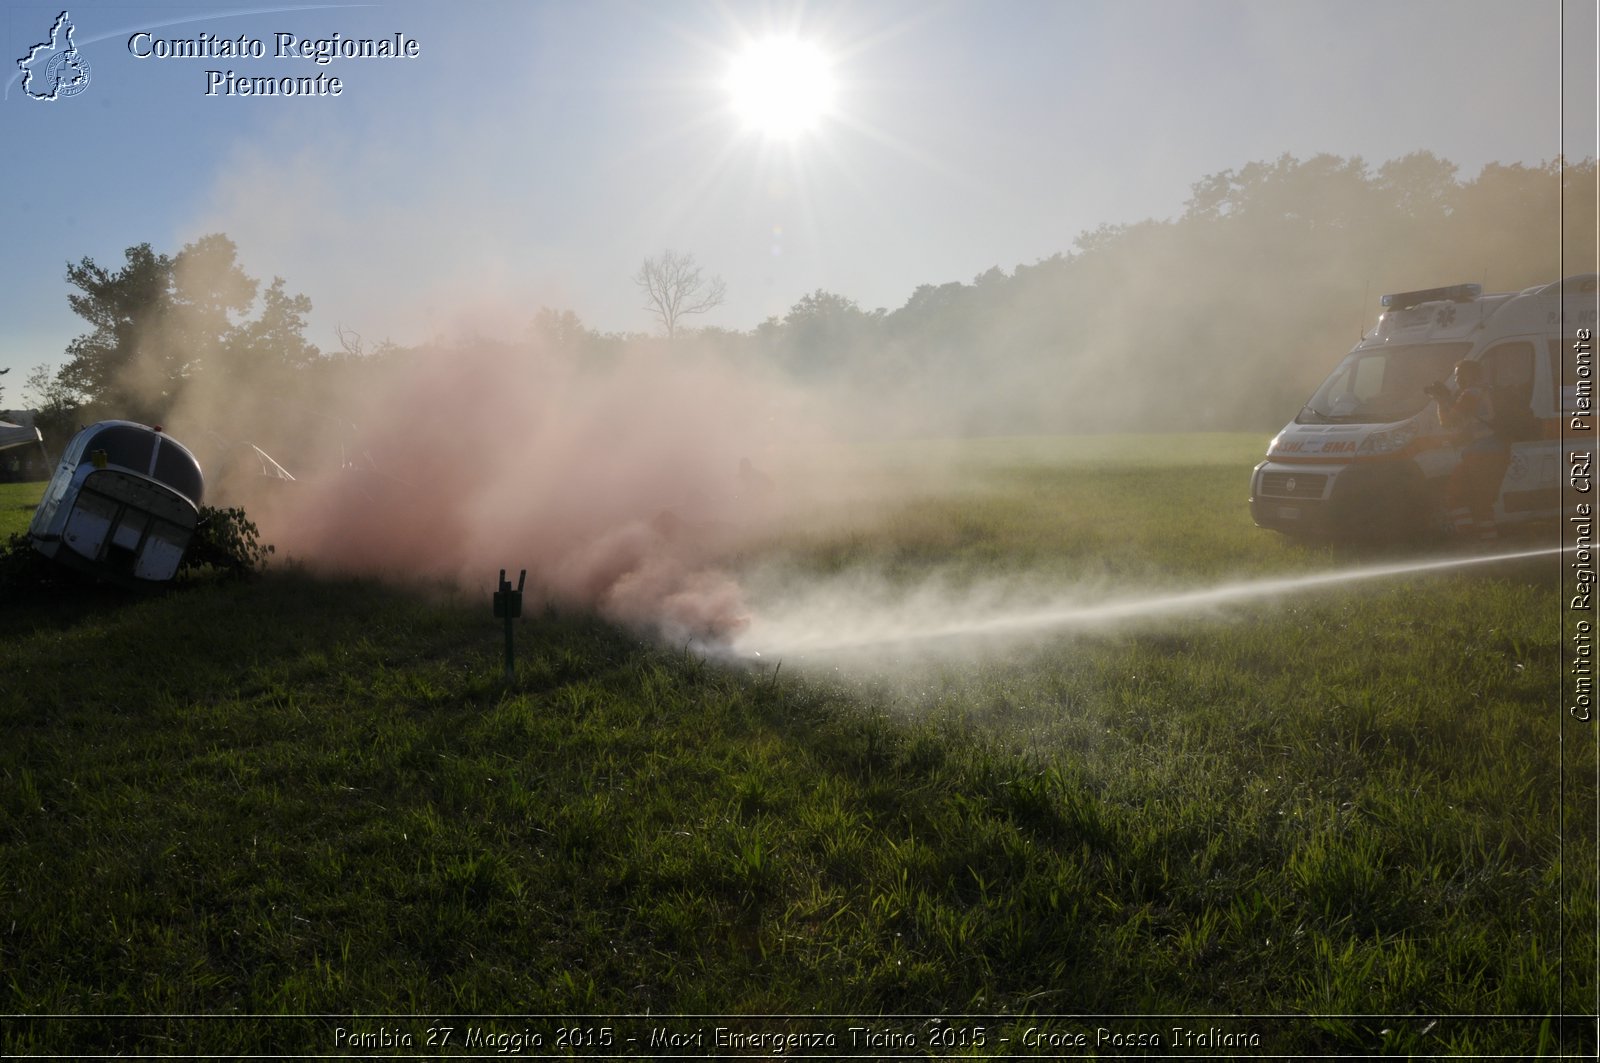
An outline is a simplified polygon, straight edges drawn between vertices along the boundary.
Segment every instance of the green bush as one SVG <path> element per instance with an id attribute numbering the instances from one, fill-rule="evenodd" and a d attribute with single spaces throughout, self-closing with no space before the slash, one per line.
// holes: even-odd
<path id="1" fill-rule="evenodd" d="M 194 572 L 209 568 L 236 578 L 243 578 L 260 572 L 275 549 L 272 545 L 260 543 L 258 528 L 240 507 L 219 508 L 201 506 L 196 530 L 182 563 L 181 572 Z"/>

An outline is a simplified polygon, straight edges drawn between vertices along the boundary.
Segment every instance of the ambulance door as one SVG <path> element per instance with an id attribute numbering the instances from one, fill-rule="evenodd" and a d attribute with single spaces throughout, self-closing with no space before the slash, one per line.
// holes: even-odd
<path id="1" fill-rule="evenodd" d="M 1497 424 L 1518 427 L 1510 442 L 1510 462 L 1502 484 L 1498 517 L 1511 521 L 1526 520 L 1555 513 L 1559 505 L 1558 443 L 1544 436 L 1544 422 L 1536 415 L 1547 408 L 1543 389 L 1549 388 L 1547 359 L 1537 356 L 1543 350 L 1542 336 L 1499 341 L 1482 356 L 1485 381 L 1493 390 Z"/>

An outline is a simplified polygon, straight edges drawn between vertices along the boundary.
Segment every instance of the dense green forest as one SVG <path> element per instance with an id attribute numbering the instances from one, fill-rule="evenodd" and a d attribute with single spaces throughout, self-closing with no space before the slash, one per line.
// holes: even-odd
<path id="1" fill-rule="evenodd" d="M 539 308 L 518 343 L 605 367 L 629 347 L 657 345 L 666 357 L 715 357 L 761 366 L 857 415 L 853 423 L 880 434 L 1007 434 L 1045 432 L 1269 429 L 1282 423 L 1375 317 L 1382 292 L 1475 280 L 1490 290 L 1513 290 L 1596 269 L 1596 161 L 1489 165 L 1469 179 L 1448 161 L 1421 151 L 1374 167 L 1359 158 L 1283 156 L 1199 179 L 1180 217 L 1098 227 L 1077 237 L 1072 248 L 1033 263 L 991 268 L 967 282 L 924 283 L 897 308 L 864 309 L 847 294 L 815 290 L 750 331 L 677 329 L 673 339 L 595 332 L 568 309 Z M 37 366 L 22 397 L 42 409 L 45 431 L 57 435 L 94 414 L 165 420 L 199 394 L 213 422 L 336 416 L 336 397 L 377 367 L 428 350 L 365 342 L 341 330 L 340 349 L 324 353 L 304 337 L 311 302 L 278 279 L 265 286 L 245 273 L 232 240 L 213 233 L 169 256 L 139 244 L 114 272 L 86 258 L 67 269 L 71 306 L 91 327 L 68 347 L 63 364 Z M 382 335 L 383 322 L 364 323 L 369 335 Z"/>

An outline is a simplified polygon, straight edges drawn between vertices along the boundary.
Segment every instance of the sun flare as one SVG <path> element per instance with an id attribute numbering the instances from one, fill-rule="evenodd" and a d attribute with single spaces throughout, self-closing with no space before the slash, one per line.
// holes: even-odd
<path id="1" fill-rule="evenodd" d="M 796 39 L 775 37 L 749 43 L 733 58 L 725 83 L 734 110 L 747 127 L 774 139 L 790 139 L 814 128 L 831 110 L 835 89 L 831 60 L 817 45 Z"/>

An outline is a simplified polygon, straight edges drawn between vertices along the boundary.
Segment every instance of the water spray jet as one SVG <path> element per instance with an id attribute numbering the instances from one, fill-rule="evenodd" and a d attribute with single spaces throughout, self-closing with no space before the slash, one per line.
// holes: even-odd
<path id="1" fill-rule="evenodd" d="M 1118 598 L 1089 602 L 1057 601 L 1023 609 L 989 610 L 971 607 L 968 615 L 951 620 L 880 609 L 842 618 L 836 611 L 808 630 L 793 621 L 757 619 L 729 648 L 729 656 L 747 661 L 778 658 L 783 655 L 828 656 L 898 648 L 938 648 L 938 644 L 962 640 L 1006 641 L 1084 627 L 1103 628 L 1117 624 L 1207 613 L 1228 606 L 1343 584 L 1554 556 L 1564 552 L 1562 546 L 1506 553 L 1395 563 L 1293 576 L 1236 582 L 1181 593 Z"/>

